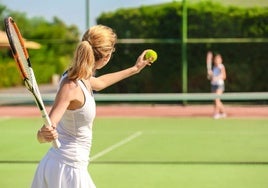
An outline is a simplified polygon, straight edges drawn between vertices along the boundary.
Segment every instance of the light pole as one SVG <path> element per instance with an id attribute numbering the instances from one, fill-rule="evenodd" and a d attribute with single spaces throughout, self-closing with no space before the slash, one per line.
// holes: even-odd
<path id="1" fill-rule="evenodd" d="M 86 18 L 85 21 L 86 19 L 86 26 L 85 24 L 87 30 L 90 26 L 90 0 L 86 0 L 85 6 L 86 12 L 86 16 L 85 14 Z"/>
<path id="2" fill-rule="evenodd" d="M 181 45 L 182 65 L 182 93 L 187 93 L 188 87 L 188 77 L 187 72 L 188 74 L 187 56 L 187 4 L 186 0 L 183 0 L 182 3 L 182 41 Z"/>

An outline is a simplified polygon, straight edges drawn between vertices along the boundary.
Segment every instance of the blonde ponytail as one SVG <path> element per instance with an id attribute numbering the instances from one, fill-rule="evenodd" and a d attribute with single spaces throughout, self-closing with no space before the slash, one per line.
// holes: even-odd
<path id="1" fill-rule="evenodd" d="M 74 80 L 87 79 L 92 76 L 92 73 L 96 62 L 100 60 L 110 54 L 114 51 L 114 46 L 116 42 L 117 38 L 116 34 L 114 33 L 112 29 L 106 26 L 101 25 L 97 25 L 90 28 L 90 29 L 85 32 L 82 38 L 82 42 L 79 43 L 76 49 L 73 60 L 68 72 L 68 77 L 70 80 Z"/>
<path id="2" fill-rule="evenodd" d="M 74 80 L 87 79 L 90 77 L 91 77 L 94 66 L 95 61 L 94 54 L 92 47 L 88 41 L 83 41 L 78 44 L 78 45 L 75 52 L 72 64 L 68 72 L 68 77 L 70 80 Z"/>

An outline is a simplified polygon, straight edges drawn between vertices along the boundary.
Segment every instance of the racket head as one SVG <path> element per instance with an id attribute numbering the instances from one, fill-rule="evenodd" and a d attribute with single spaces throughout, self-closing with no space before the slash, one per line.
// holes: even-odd
<path id="1" fill-rule="evenodd" d="M 206 62 L 207 69 L 208 71 L 212 69 L 213 54 L 211 51 L 210 51 L 207 53 Z"/>
<path id="2" fill-rule="evenodd" d="M 5 27 L 8 40 L 9 40 L 10 46 L 13 56 L 15 60 L 21 76 L 24 81 L 25 82 L 27 87 L 33 84 L 33 79 L 30 60 L 29 57 L 28 52 L 25 46 L 24 40 L 17 25 L 13 19 L 12 17 L 6 17 L 4 23 L 5 23 Z"/>

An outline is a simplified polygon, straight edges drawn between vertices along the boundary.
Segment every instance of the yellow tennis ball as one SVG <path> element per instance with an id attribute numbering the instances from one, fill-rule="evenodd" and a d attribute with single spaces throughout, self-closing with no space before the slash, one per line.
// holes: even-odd
<path id="1" fill-rule="evenodd" d="M 151 62 L 152 63 L 157 60 L 157 54 L 153 49 L 152 51 L 151 49 L 147 51 L 145 55 L 145 59 L 147 60 L 148 58 Z"/>

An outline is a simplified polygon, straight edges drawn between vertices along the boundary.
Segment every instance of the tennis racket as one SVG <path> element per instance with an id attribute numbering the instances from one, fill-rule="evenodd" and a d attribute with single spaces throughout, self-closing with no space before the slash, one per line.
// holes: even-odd
<path id="1" fill-rule="evenodd" d="M 26 87 L 32 94 L 33 95 L 38 108 L 42 116 L 43 121 L 46 126 L 52 126 L 52 124 L 50 120 L 46 110 L 39 90 L 31 64 L 29 57 L 28 52 L 25 46 L 24 41 L 18 27 L 17 26 L 15 22 L 12 18 L 13 17 L 7 17 L 9 18 L 5 18 L 5 26 L 6 32 L 10 45 L 12 53 L 17 65 L 19 71 Z M 57 139 L 52 142 L 53 147 L 58 148 L 60 147 L 60 143 Z"/>
<path id="2" fill-rule="evenodd" d="M 210 71 L 212 68 L 212 66 L 213 54 L 210 50 L 207 54 L 206 63 L 207 67 L 207 71 Z"/>
<path id="3" fill-rule="evenodd" d="M 206 60 L 207 74 L 207 78 L 210 79 L 211 75 L 209 73 L 211 72 L 212 68 L 213 54 L 210 50 L 207 54 Z"/>

